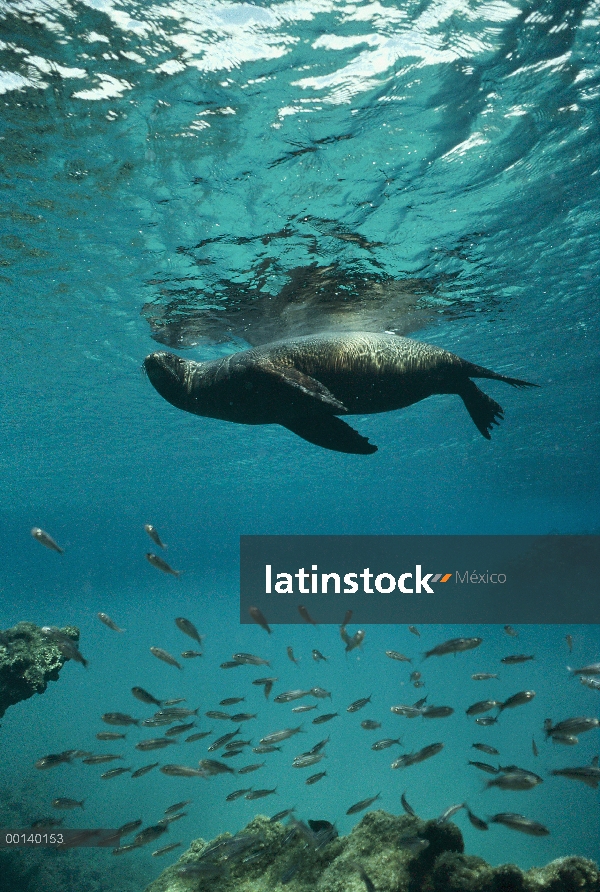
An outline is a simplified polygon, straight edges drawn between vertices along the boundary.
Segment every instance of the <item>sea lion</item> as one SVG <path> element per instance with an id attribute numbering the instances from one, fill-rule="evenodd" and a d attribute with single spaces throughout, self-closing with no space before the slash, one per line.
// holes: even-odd
<path id="1" fill-rule="evenodd" d="M 323 334 L 279 341 L 205 362 L 188 361 L 168 352 L 157 352 L 145 357 L 144 368 L 155 389 L 174 406 L 198 415 L 246 424 L 280 424 L 313 444 L 336 451 L 355 454 L 372 454 L 378 449 L 338 416 L 377 413 L 403 408 L 434 394 L 457 394 L 462 398 L 473 421 L 483 436 L 489 440 L 491 427 L 504 417 L 501 406 L 480 390 L 470 378 L 485 378 L 499 380 L 517 387 L 538 386 L 526 381 L 505 376 L 469 362 L 436 346 L 388 333 L 353 332 L 340 334 Z"/>

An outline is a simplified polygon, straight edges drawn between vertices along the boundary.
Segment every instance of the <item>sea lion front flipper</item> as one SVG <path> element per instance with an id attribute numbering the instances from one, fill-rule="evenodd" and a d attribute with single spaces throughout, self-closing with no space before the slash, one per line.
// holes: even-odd
<path id="1" fill-rule="evenodd" d="M 498 425 L 503 418 L 503 410 L 501 406 L 476 386 L 471 380 L 467 379 L 458 391 L 473 421 L 482 435 L 487 439 L 491 439 L 490 432 L 493 425 Z"/>
<path id="2" fill-rule="evenodd" d="M 262 360 L 258 365 L 260 372 L 273 377 L 280 383 L 292 388 L 313 399 L 335 412 L 347 413 L 346 407 L 338 400 L 334 396 L 325 385 L 316 379 L 300 371 L 292 366 L 278 365 L 268 360 Z"/>
<path id="3" fill-rule="evenodd" d="M 306 440 L 318 446 L 343 453 L 368 455 L 376 452 L 377 448 L 339 417 L 319 412 L 291 418 L 285 421 L 281 420 L 279 424 Z"/>

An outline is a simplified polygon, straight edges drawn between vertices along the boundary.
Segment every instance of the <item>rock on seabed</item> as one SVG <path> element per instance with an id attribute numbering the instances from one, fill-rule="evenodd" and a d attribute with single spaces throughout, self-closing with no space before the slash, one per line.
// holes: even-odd
<path id="1" fill-rule="evenodd" d="M 39 627 L 33 623 L 24 621 L 6 630 L 0 632 L 0 718 L 9 707 L 38 693 L 42 693 L 46 690 L 48 682 L 57 680 L 65 659 L 57 645 L 44 635 Z M 79 630 L 75 627 L 69 626 L 60 630 L 75 642 L 79 640 Z"/>
<path id="2" fill-rule="evenodd" d="M 397 817 L 380 810 L 366 814 L 348 836 L 336 838 L 316 852 L 299 833 L 289 840 L 290 826 L 271 822 L 261 814 L 255 817 L 239 835 L 256 834 L 261 840 L 238 858 L 214 857 L 217 875 L 181 877 L 177 869 L 198 861 L 208 846 L 232 837 L 225 833 L 208 843 L 201 839 L 195 840 L 177 862 L 168 868 L 147 888 L 146 892 L 283 892 L 366 892 L 367 886 L 360 874 L 359 865 L 365 872 L 377 892 L 600 892 L 600 873 L 597 865 L 589 860 L 574 856 L 557 859 L 544 867 L 523 871 L 511 864 L 492 867 L 481 858 L 464 854 L 463 837 L 458 827 L 450 822 L 440 825 L 404 815 Z M 415 855 L 402 841 L 408 837 L 418 837 L 429 842 L 428 847 Z"/>

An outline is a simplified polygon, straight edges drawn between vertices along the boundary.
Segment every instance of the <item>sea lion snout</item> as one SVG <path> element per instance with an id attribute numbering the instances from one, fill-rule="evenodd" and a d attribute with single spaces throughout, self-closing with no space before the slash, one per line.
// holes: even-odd
<path id="1" fill-rule="evenodd" d="M 179 357 L 171 353 L 159 351 L 151 354 L 146 357 L 143 364 L 145 370 L 151 382 L 158 391 L 162 393 L 161 384 L 168 386 L 172 386 L 182 381 L 184 364 L 186 362 Z"/>
<path id="2" fill-rule="evenodd" d="M 161 351 L 150 354 L 144 360 L 143 367 L 150 381 L 159 394 L 169 402 L 179 405 L 181 399 L 186 365 L 186 361 L 173 354 Z"/>

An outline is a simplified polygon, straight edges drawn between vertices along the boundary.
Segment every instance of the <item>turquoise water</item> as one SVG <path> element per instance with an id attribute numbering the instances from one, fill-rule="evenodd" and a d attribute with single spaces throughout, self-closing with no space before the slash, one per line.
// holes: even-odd
<path id="1" fill-rule="evenodd" d="M 47 693 L 10 709 L 2 721 L 2 788 L 26 821 L 47 813 L 56 794 L 87 799 L 85 812 L 68 816 L 73 827 L 157 820 L 169 804 L 192 797 L 188 817 L 171 826 L 168 839 L 183 841 L 241 827 L 258 811 L 270 814 L 296 804 L 299 816 L 331 819 L 346 833 L 357 819 L 344 816 L 351 803 L 382 791 L 381 807 L 399 813 L 401 792 L 421 816 L 433 817 L 466 797 L 476 815 L 515 810 L 547 823 L 552 835 L 534 839 L 495 825 L 482 834 L 458 814 L 468 853 L 528 867 L 571 852 L 599 859 L 598 797 L 592 788 L 545 774 L 550 769 L 589 763 L 599 746 L 596 730 L 566 749 L 543 742 L 543 718 L 598 714 L 598 694 L 577 684 L 564 667 L 598 660 L 598 628 L 522 627 L 514 643 L 501 629 L 422 628 L 420 642 L 404 628 L 368 627 L 363 652 L 345 657 L 337 629 L 238 627 L 238 535 L 255 533 L 396 534 L 598 532 L 598 277 L 600 272 L 598 3 L 348 3 L 325 0 L 273 3 L 56 3 L 0 2 L 1 297 L 3 342 L 1 434 L 2 628 L 26 618 L 40 624 L 77 624 L 89 669 L 69 663 Z M 505 407 L 505 422 L 484 442 L 456 397 L 437 396 L 400 412 L 352 419 L 380 451 L 364 458 L 319 450 L 280 427 L 242 427 L 183 414 L 161 400 L 140 370 L 144 356 L 166 344 L 188 358 L 207 359 L 255 343 L 334 326 L 404 331 L 500 372 L 539 383 L 540 390 L 520 392 L 491 381 L 484 388 Z M 267 801 L 225 803 L 238 779 L 184 780 L 153 772 L 137 780 L 98 781 L 99 769 L 77 764 L 38 773 L 34 760 L 65 748 L 94 748 L 104 711 L 149 715 L 128 691 L 139 684 L 162 698 L 183 696 L 203 714 L 226 696 L 246 696 L 252 738 L 295 724 L 289 707 L 268 702 L 249 681 L 263 670 L 217 668 L 239 650 L 270 658 L 279 691 L 322 683 L 341 717 L 307 735 L 269 756 L 256 785 L 279 788 Z M 474 727 L 461 712 L 475 700 L 535 688 L 534 702 L 504 713 L 497 727 L 478 729 L 478 737 L 546 779 L 530 793 L 481 790 L 488 777 L 467 766 Z M 386 660 L 386 648 L 418 654 L 457 633 L 480 633 L 485 642 L 478 651 L 424 663 L 425 687 L 413 692 L 406 666 Z M 109 887 L 143 888 L 164 865 L 145 849 L 115 860 L 102 851 L 90 861 Z M 149 655 L 153 644 L 177 653 L 193 645 L 174 627 L 175 616 L 189 616 L 205 636 L 205 656 L 177 671 Z M 407 751 L 443 739 L 446 749 L 433 760 L 399 772 L 389 770 L 396 751 L 370 752 L 373 740 L 401 735 Z M 422 696 L 457 709 L 452 718 L 428 723 L 391 716 L 388 706 Z M 325 779 L 308 788 L 290 760 L 330 733 Z M 158 527 L 181 579 L 163 576 L 145 562 L 145 522 Z M 500 656 L 521 650 L 537 660 L 501 670 L 499 682 L 472 682 L 472 672 L 496 670 Z M 66 550 L 60 557 L 28 536 L 32 526 L 43 526 Z M 205 757 L 207 742 L 178 746 L 187 765 Z M 96 612 L 108 612 L 128 632 L 119 636 L 97 622 Z M 373 691 L 373 706 L 349 717 L 344 707 Z M 225 734 L 230 726 L 201 717 L 198 728 Z M 129 756 L 142 732 L 132 728 L 121 751 Z M 358 727 L 364 717 L 383 722 L 376 733 Z M 289 644 L 303 661 L 295 667 L 284 653 Z M 331 659 L 313 663 L 313 646 Z"/>

